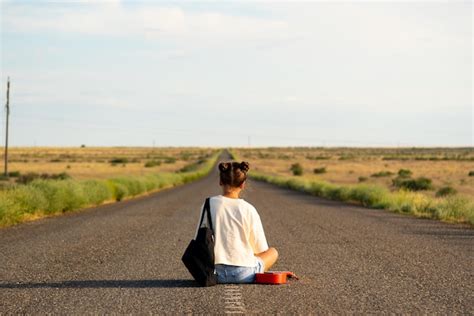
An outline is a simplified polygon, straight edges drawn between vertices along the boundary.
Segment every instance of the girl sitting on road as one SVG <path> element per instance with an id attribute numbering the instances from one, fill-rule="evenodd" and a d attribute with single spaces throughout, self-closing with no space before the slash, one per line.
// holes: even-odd
<path id="1" fill-rule="evenodd" d="M 210 198 L 211 219 L 213 223 L 215 239 L 215 267 L 217 275 L 218 283 L 252 283 L 255 279 L 255 273 L 261 273 L 269 270 L 279 257 L 276 248 L 269 248 L 266 239 L 260 218 L 254 206 L 238 196 L 245 187 L 249 166 L 249 162 L 223 162 L 218 165 L 220 173 L 220 185 L 222 189 L 222 194 Z"/>

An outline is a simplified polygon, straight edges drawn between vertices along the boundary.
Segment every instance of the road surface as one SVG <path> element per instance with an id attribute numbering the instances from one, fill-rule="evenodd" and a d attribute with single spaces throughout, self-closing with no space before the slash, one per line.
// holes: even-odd
<path id="1" fill-rule="evenodd" d="M 256 285 L 219 285 L 207 288 L 198 288 L 179 259 L 194 233 L 199 215 L 199 208 L 205 197 L 220 193 L 216 170 L 209 176 L 191 184 L 159 192 L 149 196 L 28 223 L 0 230 L 0 313 L 153 313 L 164 314 L 203 313 L 207 314 L 244 313 L 383 313 L 474 313 L 473 258 L 474 230 L 462 226 L 421 219 L 329 201 L 301 193 L 254 181 L 249 182 L 244 198 L 255 205 L 261 217 L 269 244 L 279 250 L 280 258 L 273 270 L 291 270 L 301 278 L 281 286 Z"/>

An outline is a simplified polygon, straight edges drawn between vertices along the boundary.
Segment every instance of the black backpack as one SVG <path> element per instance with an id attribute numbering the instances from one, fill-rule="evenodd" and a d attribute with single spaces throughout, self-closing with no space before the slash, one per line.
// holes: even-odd
<path id="1" fill-rule="evenodd" d="M 212 286 L 217 284 L 217 275 L 215 274 L 214 253 L 214 236 L 210 210 L 210 198 L 207 198 L 205 202 L 200 221 L 198 233 L 196 239 L 191 240 L 182 257 L 182 261 L 196 281 L 202 286 Z M 207 220 L 210 227 L 201 227 L 206 212 L 207 214 Z"/>

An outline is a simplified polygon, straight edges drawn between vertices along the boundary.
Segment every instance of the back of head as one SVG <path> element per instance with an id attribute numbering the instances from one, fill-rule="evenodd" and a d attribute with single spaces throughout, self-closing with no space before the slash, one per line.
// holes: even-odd
<path id="1" fill-rule="evenodd" d="M 222 185 L 228 185 L 233 187 L 237 187 L 241 186 L 243 182 L 247 179 L 247 173 L 249 169 L 249 163 L 244 161 L 240 162 L 223 162 L 219 163 L 218 167 L 220 172 L 220 180 Z"/>

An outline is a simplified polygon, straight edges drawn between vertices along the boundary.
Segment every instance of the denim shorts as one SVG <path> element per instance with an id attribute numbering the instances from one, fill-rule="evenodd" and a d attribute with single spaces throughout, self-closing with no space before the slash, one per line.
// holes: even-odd
<path id="1" fill-rule="evenodd" d="M 255 267 L 251 267 L 239 266 L 220 264 L 216 264 L 215 267 L 217 275 L 218 283 L 253 283 L 255 280 L 255 273 L 264 273 L 264 264 L 262 260 L 257 256 L 257 263 Z"/>

